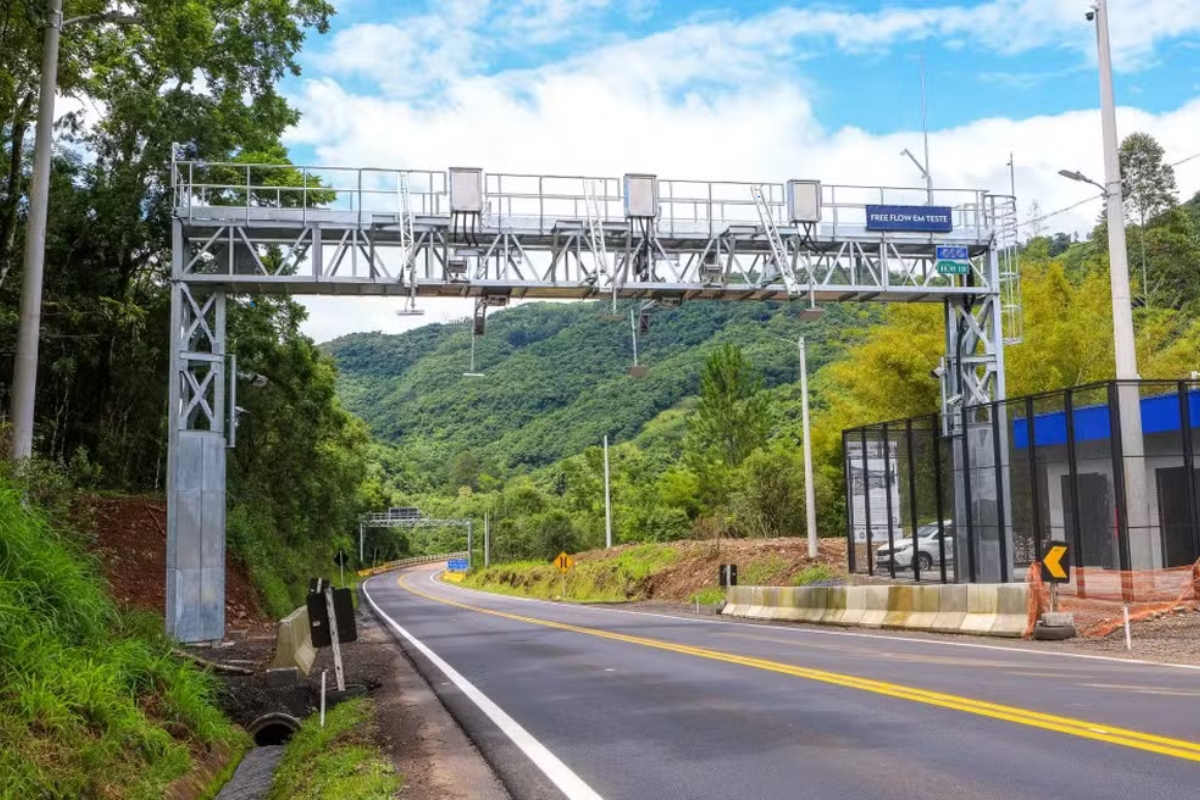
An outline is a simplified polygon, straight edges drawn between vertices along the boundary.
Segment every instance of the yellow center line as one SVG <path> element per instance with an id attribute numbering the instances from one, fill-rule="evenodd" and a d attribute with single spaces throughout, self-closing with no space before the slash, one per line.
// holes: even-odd
<path id="1" fill-rule="evenodd" d="M 1200 762 L 1200 743 L 1167 737 L 943 693 L 742 655 L 532 617 L 462 603 L 431 595 L 409 586 L 401 575 L 396 582 L 402 589 L 421 598 L 453 607 L 515 621 L 748 667 L 972 714 L 1188 760 Z"/>

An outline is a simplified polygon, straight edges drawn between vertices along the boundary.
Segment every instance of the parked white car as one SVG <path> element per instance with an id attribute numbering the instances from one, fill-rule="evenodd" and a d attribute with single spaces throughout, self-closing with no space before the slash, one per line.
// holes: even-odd
<path id="1" fill-rule="evenodd" d="M 935 522 L 919 526 L 917 534 L 918 547 L 914 550 L 912 537 L 906 537 L 895 541 L 895 554 L 886 542 L 875 552 L 875 569 L 888 570 L 893 560 L 897 570 L 912 570 L 915 551 L 920 571 L 925 572 L 940 564 L 941 551 L 939 525 Z M 943 521 L 945 533 L 945 553 L 947 566 L 953 563 L 953 521 Z"/>

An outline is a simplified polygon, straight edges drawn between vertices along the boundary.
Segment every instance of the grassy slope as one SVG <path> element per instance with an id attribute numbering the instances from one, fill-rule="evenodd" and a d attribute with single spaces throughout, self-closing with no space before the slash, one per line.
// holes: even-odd
<path id="1" fill-rule="evenodd" d="M 823 539 L 816 563 L 808 559 L 806 541 L 799 538 L 773 539 L 686 541 L 661 544 L 632 545 L 578 554 L 576 568 L 564 578 L 553 566 L 535 561 L 500 565 L 467 574 L 463 585 L 500 593 L 545 598 L 562 598 L 577 602 L 633 602 L 652 599 L 709 604 L 719 602 L 724 596 L 717 586 L 718 564 L 734 563 L 739 565 L 739 582 L 744 585 L 806 585 L 820 581 L 839 580 L 845 570 L 844 541 Z"/>
<path id="2" fill-rule="evenodd" d="M 574 570 L 564 576 L 554 566 L 539 562 L 517 562 L 474 571 L 463 580 L 464 585 L 503 593 L 548 598 L 562 597 L 579 602 L 622 602 L 646 599 L 649 579 L 667 567 L 678 555 L 670 544 L 645 544 L 623 548 L 612 557 L 580 561 Z"/>
<path id="3" fill-rule="evenodd" d="M 15 486 L 0 479 L 0 794 L 4 797 L 161 798 L 169 784 L 189 772 L 194 756 L 224 744 L 239 750 L 244 741 L 211 702 L 215 686 L 209 678 L 172 655 L 170 643 L 155 632 L 162 625 L 156 617 L 119 614 L 109 599 L 93 565 L 73 536 L 52 526 L 38 512 L 24 508 Z"/>
<path id="4" fill-rule="evenodd" d="M 323 800 L 328 797 L 343 800 L 391 800 L 403 786 L 403 781 L 392 765 L 379 751 L 374 741 L 374 705 L 366 697 L 345 702 L 328 711 L 324 728 L 320 727 L 318 713 L 304 721 L 300 730 L 288 744 L 273 780 L 268 800 Z"/>
<path id="5" fill-rule="evenodd" d="M 463 381 L 461 374 L 469 361 L 470 335 L 465 326 L 432 325 L 399 335 L 353 334 L 322 346 L 339 362 L 339 390 L 348 407 L 367 421 L 376 435 L 396 443 L 419 444 L 450 455 L 478 445 L 504 465 L 536 467 L 576 453 L 607 434 L 631 440 L 649 420 L 696 391 L 699 371 L 710 349 L 724 341 L 742 344 L 770 387 L 796 380 L 796 350 L 773 337 L 792 336 L 801 328 L 814 337 L 809 368 L 816 369 L 835 355 L 848 332 L 867 325 L 878 313 L 867 306 L 834 306 L 816 323 L 799 323 L 800 306 L 765 303 L 691 303 L 676 309 L 654 309 L 650 333 L 639 339 L 640 360 L 652 368 L 647 379 L 631 379 L 625 374 L 631 360 L 628 322 L 604 320 L 604 303 L 522 305 L 496 315 L 477 344 L 477 366 L 489 377 L 484 381 Z"/>

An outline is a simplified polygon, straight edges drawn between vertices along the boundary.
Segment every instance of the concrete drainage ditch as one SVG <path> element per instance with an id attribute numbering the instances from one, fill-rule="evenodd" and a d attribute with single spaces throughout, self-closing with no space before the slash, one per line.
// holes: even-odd
<path id="1" fill-rule="evenodd" d="M 281 712 L 272 712 L 258 717 L 247 727 L 247 731 L 253 738 L 256 746 L 248 752 L 233 776 L 217 796 L 217 800 L 261 800 L 268 796 L 276 769 L 286 744 L 299 729 L 300 721 L 292 715 Z"/>

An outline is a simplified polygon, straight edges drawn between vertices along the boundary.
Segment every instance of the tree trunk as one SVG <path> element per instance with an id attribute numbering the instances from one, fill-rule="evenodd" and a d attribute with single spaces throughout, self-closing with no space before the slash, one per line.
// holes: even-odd
<path id="1" fill-rule="evenodd" d="M 15 256 L 13 251 L 15 241 L 17 209 L 19 205 L 20 188 L 21 184 L 24 137 L 28 129 L 28 121 L 34 98 L 33 93 L 27 93 L 13 115 L 11 142 L 10 165 L 6 183 L 3 203 L 0 207 L 0 288 L 8 274 Z"/>

